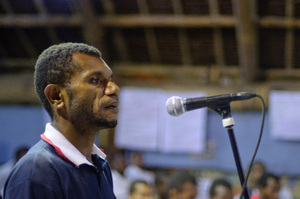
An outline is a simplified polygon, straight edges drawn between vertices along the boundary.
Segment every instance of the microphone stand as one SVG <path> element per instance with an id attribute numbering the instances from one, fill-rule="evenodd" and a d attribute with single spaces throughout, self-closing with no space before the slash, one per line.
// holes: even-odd
<path id="1" fill-rule="evenodd" d="M 241 183 L 241 187 L 243 187 L 245 180 L 244 172 L 243 171 L 241 162 L 237 145 L 236 140 L 234 134 L 233 127 L 235 123 L 231 115 L 230 105 L 229 101 L 228 103 L 212 106 L 208 108 L 210 108 L 222 116 L 223 127 L 227 129 L 231 145 L 233 152 L 234 157 L 238 173 L 240 182 Z M 250 199 L 249 193 L 246 185 L 245 189 L 244 194 L 243 193 L 245 199 Z"/>

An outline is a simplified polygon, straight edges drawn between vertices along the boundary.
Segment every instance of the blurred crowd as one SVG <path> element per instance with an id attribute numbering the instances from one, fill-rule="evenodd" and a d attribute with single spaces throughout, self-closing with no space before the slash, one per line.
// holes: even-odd
<path id="1" fill-rule="evenodd" d="M 231 177 L 224 175 L 216 177 L 206 178 L 201 178 L 193 170 L 177 169 L 160 169 L 152 170 L 144 167 L 143 153 L 138 151 L 134 151 L 128 154 L 123 151 L 119 151 L 109 155 L 109 161 L 112 171 L 114 193 L 117 199 L 240 199 L 241 186 L 236 184 Z M 282 176 L 278 176 L 268 171 L 262 161 L 257 161 L 253 164 L 247 185 L 248 191 L 251 199 L 294 199 L 289 183 L 289 178 Z M 0 186 L 1 192 L 0 199 L 2 198 L 2 190 L 6 179 L 9 173 L 18 160 L 28 151 L 28 148 L 23 147 L 17 150 L 13 159 L 0 166 Z"/>
<path id="2" fill-rule="evenodd" d="M 232 176 L 221 175 L 212 177 L 208 179 L 199 177 L 193 170 L 177 169 L 159 169 L 151 170 L 144 167 L 143 156 L 142 152 L 132 152 L 128 157 L 124 154 L 120 152 L 113 155 L 111 161 L 112 172 L 114 184 L 114 189 L 117 199 L 239 199 L 240 197 L 241 187 L 239 182 L 232 180 Z M 252 168 L 247 185 L 249 195 L 251 199 L 294 199 L 289 183 L 289 178 L 282 176 L 278 176 L 268 171 L 262 161 L 255 161 Z"/>

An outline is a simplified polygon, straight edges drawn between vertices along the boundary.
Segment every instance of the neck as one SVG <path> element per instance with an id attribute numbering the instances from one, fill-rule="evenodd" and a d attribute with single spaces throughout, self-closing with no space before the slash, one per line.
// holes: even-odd
<path id="1" fill-rule="evenodd" d="M 83 131 L 75 129 L 73 125 L 64 124 L 60 124 L 56 122 L 53 122 L 52 125 L 60 131 L 72 145 L 76 148 L 91 162 L 92 162 L 91 155 L 92 148 L 94 144 L 95 139 L 97 134 L 97 131 L 96 130 L 92 131 L 94 130 L 87 131 L 89 130 Z"/>

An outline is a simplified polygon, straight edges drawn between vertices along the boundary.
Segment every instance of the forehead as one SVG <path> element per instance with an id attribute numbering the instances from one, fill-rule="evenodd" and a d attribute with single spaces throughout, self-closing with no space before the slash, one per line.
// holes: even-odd
<path id="1" fill-rule="evenodd" d="M 195 190 L 197 188 L 196 185 L 190 182 L 186 182 L 182 185 L 181 190 L 183 192 L 191 192 Z"/>
<path id="2" fill-rule="evenodd" d="M 231 193 L 231 191 L 228 187 L 220 185 L 219 184 L 216 188 L 216 191 L 217 195 L 226 195 Z"/>
<path id="3" fill-rule="evenodd" d="M 268 178 L 267 181 L 267 187 L 275 187 L 279 186 L 279 182 L 275 179 L 273 178 Z"/>
<path id="4" fill-rule="evenodd" d="M 111 71 L 111 70 L 105 62 L 99 57 L 94 56 L 85 54 L 83 53 L 74 53 L 72 57 L 72 61 L 75 65 L 80 67 L 80 69 L 84 71 L 85 70 L 104 70 Z"/>
<path id="5" fill-rule="evenodd" d="M 146 184 L 142 183 L 137 183 L 135 189 L 136 187 L 136 191 L 145 191 L 150 190 L 150 186 Z"/>

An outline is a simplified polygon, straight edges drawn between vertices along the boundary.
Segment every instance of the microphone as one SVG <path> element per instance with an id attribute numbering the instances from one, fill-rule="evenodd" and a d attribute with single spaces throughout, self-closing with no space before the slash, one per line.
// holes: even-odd
<path id="1" fill-rule="evenodd" d="M 166 103 L 167 112 L 171 115 L 174 116 L 178 116 L 182 114 L 187 111 L 194 110 L 199 108 L 216 106 L 217 105 L 221 105 L 234 101 L 246 100 L 257 96 L 255 93 L 241 92 L 233 94 L 225 94 L 206 97 L 188 98 L 184 98 L 176 96 L 174 96 L 168 99 Z"/>

